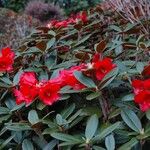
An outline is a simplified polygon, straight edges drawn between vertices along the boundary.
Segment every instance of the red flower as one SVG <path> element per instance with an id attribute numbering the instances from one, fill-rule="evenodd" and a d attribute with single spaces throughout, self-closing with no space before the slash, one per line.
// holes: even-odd
<path id="1" fill-rule="evenodd" d="M 134 95 L 135 93 L 134 101 L 139 104 L 141 110 L 144 111 L 148 111 L 146 110 L 150 109 L 150 79 L 148 79 L 143 81 L 139 80 L 134 80 L 132 81 L 132 85 L 134 89 Z"/>
<path id="2" fill-rule="evenodd" d="M 105 58 L 102 60 L 100 60 L 100 54 L 95 54 L 95 56 L 93 58 L 92 62 L 93 68 L 95 72 L 97 80 L 102 80 L 106 74 L 108 74 L 112 69 L 116 67 L 116 65 L 111 62 L 113 61 L 109 58 Z"/>
<path id="3" fill-rule="evenodd" d="M 52 104 L 60 99 L 60 94 L 58 93 L 61 87 L 58 81 L 57 83 L 57 80 L 53 79 L 51 80 L 46 83 L 45 83 L 40 87 L 39 92 L 39 96 L 42 102 L 43 102 L 47 105 L 52 105 Z"/>
<path id="4" fill-rule="evenodd" d="M 136 97 L 134 98 L 135 102 L 139 104 L 141 110 L 144 111 L 148 111 L 146 110 L 150 109 L 150 91 L 146 90 L 142 91 L 138 94 L 134 96 Z"/>
<path id="5" fill-rule="evenodd" d="M 60 22 L 59 22 L 55 24 L 55 28 L 64 28 L 68 26 L 68 22 L 65 20 Z"/>
<path id="6" fill-rule="evenodd" d="M 58 28 L 64 28 L 68 26 L 68 21 L 67 20 L 61 21 L 54 20 L 49 23 L 47 25 L 48 28 L 53 28 L 51 27 Z"/>
<path id="7" fill-rule="evenodd" d="M 66 19 L 62 21 L 59 21 L 55 20 L 49 21 L 51 22 L 47 24 L 47 27 L 50 28 L 54 27 L 55 28 L 64 28 L 68 26 L 69 25 L 78 23 L 79 21 L 83 21 L 81 22 L 86 23 L 88 21 L 87 14 L 85 11 L 82 12 L 76 15 L 71 15 L 70 18 Z"/>
<path id="8" fill-rule="evenodd" d="M 77 19 L 81 20 L 83 23 L 86 23 L 88 20 L 86 11 L 82 11 L 81 13 L 77 15 Z"/>
<path id="9" fill-rule="evenodd" d="M 19 85 L 19 90 L 15 89 L 14 92 L 15 97 L 16 95 L 16 103 L 19 104 L 23 103 L 24 101 L 27 105 L 29 104 L 37 97 L 38 93 L 38 85 L 37 87 L 38 82 L 36 78 L 35 73 L 31 72 L 26 72 L 22 74 L 20 78 Z"/>
<path id="10" fill-rule="evenodd" d="M 28 85 L 33 86 L 34 85 L 35 87 L 38 82 L 38 79 L 37 81 L 36 76 L 34 72 L 26 72 L 22 74 L 20 78 L 20 82 L 19 82 L 21 86 L 24 85 Z"/>
<path id="11" fill-rule="evenodd" d="M 7 48 L 3 48 L 1 51 L 0 56 L 0 72 L 7 71 L 11 71 L 13 69 L 12 66 L 14 62 L 14 59 L 15 55 L 13 51 L 11 51 L 11 50 L 8 46 Z"/>
<path id="12" fill-rule="evenodd" d="M 74 89 L 76 90 L 80 90 L 86 87 L 84 86 L 86 85 L 84 85 L 77 80 L 74 75 L 75 70 L 76 71 L 80 71 L 84 69 L 85 68 L 85 64 L 81 64 L 80 66 L 74 66 L 72 67 L 68 70 L 61 70 L 60 73 L 60 77 L 62 81 L 62 85 L 65 86 L 69 85 L 70 86 Z"/>
<path id="13" fill-rule="evenodd" d="M 28 105 L 29 104 L 37 97 L 38 93 L 38 91 L 37 87 L 33 86 L 25 85 L 24 86 L 20 86 L 19 90 L 15 89 L 14 92 L 15 97 L 16 95 L 16 103 L 19 104 L 23 103 L 24 102 Z"/>

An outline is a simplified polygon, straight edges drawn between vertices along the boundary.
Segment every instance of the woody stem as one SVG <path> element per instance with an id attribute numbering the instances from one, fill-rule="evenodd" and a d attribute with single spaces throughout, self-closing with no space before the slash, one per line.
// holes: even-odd
<path id="1" fill-rule="evenodd" d="M 106 98 L 105 100 L 102 96 L 100 97 L 99 98 L 99 102 L 102 112 L 104 119 L 105 122 L 108 118 L 108 108 Z"/>

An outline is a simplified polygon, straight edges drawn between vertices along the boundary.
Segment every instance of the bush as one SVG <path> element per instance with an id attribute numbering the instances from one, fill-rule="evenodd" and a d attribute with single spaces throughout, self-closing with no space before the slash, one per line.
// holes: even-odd
<path id="1" fill-rule="evenodd" d="M 12 48 L 17 48 L 22 40 L 28 35 L 30 34 L 32 29 L 37 26 L 41 24 L 40 23 L 38 20 L 34 19 L 33 20 L 31 16 L 20 14 L 18 14 L 8 9 L 2 8 L 0 10 L 0 23 L 1 21 L 0 27 L 1 31 L 0 38 L 0 46 L 1 48 L 7 46 L 14 47 Z"/>
<path id="2" fill-rule="evenodd" d="M 42 22 L 46 22 L 52 19 L 61 19 L 63 16 L 62 12 L 58 6 L 54 6 L 53 4 L 44 3 L 44 2 L 37 0 L 39 1 L 34 0 L 36 1 L 32 1 L 28 3 L 25 9 L 25 12 L 26 14 L 31 16 L 41 21 Z"/>
<path id="3" fill-rule="evenodd" d="M 147 27 L 148 19 L 147 21 L 140 19 L 139 23 L 132 23 L 121 15 L 114 7 L 108 6 L 108 2 L 86 11 L 67 19 L 63 21 L 58 22 L 53 26 L 53 21 L 49 27 L 38 27 L 25 41 L 17 50 L 13 51 L 8 48 L 2 50 L 0 57 L 0 69 L 1 73 L 0 80 L 0 100 L 1 105 L 0 110 L 0 124 L 1 128 L 0 135 L 0 140 L 1 148 L 10 149 L 45 149 L 74 149 L 81 150 L 116 149 L 121 150 L 136 149 L 134 150 L 142 149 L 149 140 L 150 132 L 149 121 L 150 117 L 149 115 L 150 103 L 149 99 L 150 95 L 150 77 L 149 50 L 150 46 L 149 41 L 149 35 L 142 29 Z M 64 22 L 68 23 L 64 26 Z"/>

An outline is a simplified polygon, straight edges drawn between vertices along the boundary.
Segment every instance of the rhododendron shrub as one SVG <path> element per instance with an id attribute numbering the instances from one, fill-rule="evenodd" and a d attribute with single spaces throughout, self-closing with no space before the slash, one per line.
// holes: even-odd
<path id="1" fill-rule="evenodd" d="M 3 48 L 0 52 L 0 143 L 0 149 L 20 149 L 27 150 L 39 149 L 78 150 L 97 150 L 101 149 L 116 150 L 114 149 L 122 150 L 133 149 L 137 150 L 146 148 L 149 141 L 150 133 L 149 121 L 150 119 L 150 71 L 149 52 L 150 46 L 148 33 L 143 31 L 146 22 L 142 20 L 139 24 L 131 24 L 130 21 L 122 17 L 118 11 L 116 12 L 112 6 L 107 7 L 106 2 L 94 8 L 92 8 L 86 12 L 79 13 L 61 21 L 56 21 L 50 22 L 50 26 L 36 28 L 32 34 L 24 40 L 18 49 L 12 50 L 9 48 Z"/>

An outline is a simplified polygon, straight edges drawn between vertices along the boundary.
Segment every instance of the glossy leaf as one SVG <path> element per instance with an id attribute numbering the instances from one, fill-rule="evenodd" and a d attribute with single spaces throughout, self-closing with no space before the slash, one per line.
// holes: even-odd
<path id="1" fill-rule="evenodd" d="M 121 112 L 121 114 L 122 118 L 127 125 L 133 130 L 139 133 L 143 132 L 142 131 L 142 127 L 140 119 L 138 117 L 132 110 L 128 109 L 123 109 Z"/>
<path id="2" fill-rule="evenodd" d="M 85 133 L 86 141 L 90 141 L 95 134 L 96 131 L 98 126 L 98 118 L 96 114 L 94 115 L 92 115 L 89 119 L 87 123 Z"/>

